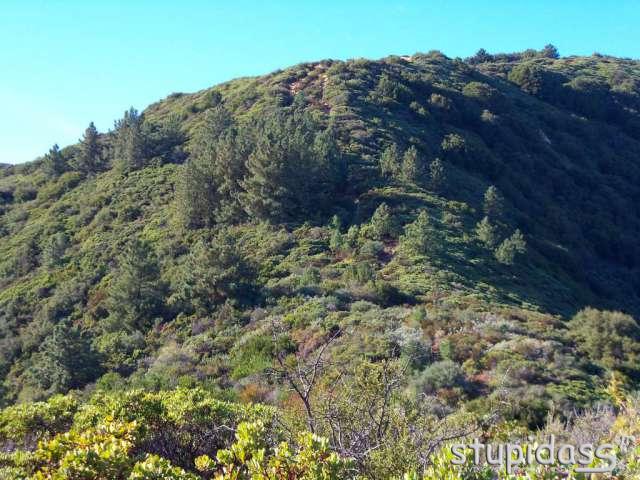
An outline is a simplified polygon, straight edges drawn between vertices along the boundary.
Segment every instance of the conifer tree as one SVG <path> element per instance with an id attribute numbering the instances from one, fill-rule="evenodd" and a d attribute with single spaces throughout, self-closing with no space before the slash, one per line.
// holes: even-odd
<path id="1" fill-rule="evenodd" d="M 243 190 L 241 201 L 246 212 L 252 218 L 270 221 L 290 221 L 305 217 L 321 215 L 342 187 L 346 173 L 346 166 L 337 146 L 332 130 L 321 130 L 311 115 L 306 111 L 295 112 L 291 115 L 284 115 L 282 111 L 277 111 L 264 118 L 256 128 L 255 143 L 246 163 L 246 174 L 241 186 Z"/>
<path id="2" fill-rule="evenodd" d="M 79 151 L 73 159 L 72 166 L 77 170 L 86 175 L 91 175 L 97 173 L 101 165 L 101 149 L 98 140 L 98 132 L 93 122 L 91 122 L 85 132 L 83 138 L 80 142 Z"/>
<path id="3" fill-rule="evenodd" d="M 116 134 L 115 143 L 115 166 L 120 173 L 127 173 L 142 168 L 145 163 L 146 152 L 145 141 L 143 130 L 143 124 L 144 120 L 143 115 L 139 114 L 137 110 L 132 107 L 124 114 L 122 119 L 118 120 L 115 124 L 115 130 Z"/>
<path id="4" fill-rule="evenodd" d="M 240 221 L 244 213 L 239 202 L 240 190 L 240 182 L 245 172 L 244 160 L 248 154 L 250 133 L 245 129 L 239 129 L 234 126 L 232 117 L 223 105 L 218 105 L 207 114 L 204 124 L 196 134 L 191 157 L 184 167 L 178 183 L 177 197 L 179 210 L 183 225 L 188 228 L 210 227 L 218 222 Z"/>
<path id="5" fill-rule="evenodd" d="M 405 226 L 403 234 L 400 239 L 402 247 L 415 254 L 424 255 L 435 249 L 437 245 L 437 237 L 436 232 L 430 224 L 429 216 L 426 210 L 421 210 L 415 221 Z"/>
<path id="6" fill-rule="evenodd" d="M 504 200 L 502 196 L 495 186 L 491 185 L 486 191 L 484 195 L 483 209 L 485 214 L 489 219 L 493 220 L 497 220 L 501 218 L 503 212 L 504 206 Z"/>
<path id="7" fill-rule="evenodd" d="M 371 232 L 371 236 L 375 239 L 380 240 L 386 237 L 392 236 L 394 232 L 394 224 L 389 207 L 386 203 L 382 203 L 377 207 L 372 216 L 369 223 L 369 231 Z"/>
<path id="8" fill-rule="evenodd" d="M 54 144 L 53 146 L 45 156 L 43 160 L 42 165 L 43 169 L 48 176 L 54 177 L 59 175 L 64 172 L 65 166 L 65 162 L 58 145 Z"/>
<path id="9" fill-rule="evenodd" d="M 210 242 L 200 241 L 192 249 L 180 273 L 176 288 L 177 296 L 189 309 L 202 314 L 206 314 L 227 301 L 242 303 L 254 294 L 253 281 L 255 273 L 253 268 L 239 249 L 237 239 L 224 230 Z"/>
<path id="10" fill-rule="evenodd" d="M 497 238 L 497 230 L 495 226 L 491 224 L 489 219 L 486 215 L 476 226 L 476 233 L 478 237 L 484 245 L 488 248 L 492 248 L 495 246 Z"/>
<path id="11" fill-rule="evenodd" d="M 41 395 L 45 397 L 57 393 L 67 393 L 69 389 L 80 388 L 96 378 L 101 373 L 96 355 L 92 349 L 88 340 L 69 320 L 65 319 L 54 327 L 52 333 L 45 338 L 38 351 L 32 356 L 30 368 L 24 373 L 26 382 L 41 391 Z"/>
<path id="12" fill-rule="evenodd" d="M 526 252 L 526 242 L 520 230 L 516 230 L 513 235 L 503 241 L 497 249 L 496 248 L 495 255 L 496 259 L 501 263 L 508 265 L 513 265 L 516 255 L 523 254 Z"/>
<path id="13" fill-rule="evenodd" d="M 389 178 L 393 178 L 398 176 L 400 171 L 400 154 L 397 146 L 394 142 L 386 148 L 381 155 L 379 163 L 382 176 Z"/>
<path id="14" fill-rule="evenodd" d="M 264 140 L 259 142 L 255 149 L 251 152 L 246 163 L 247 175 L 242 183 L 244 208 L 247 214 L 252 218 L 271 221 L 285 220 L 293 207 L 292 203 L 295 197 L 291 187 L 289 172 L 287 161 L 289 156 L 286 147 Z"/>
<path id="15" fill-rule="evenodd" d="M 163 300 L 165 288 L 161 280 L 160 270 L 157 257 L 150 243 L 136 238 L 126 248 L 124 252 L 118 259 L 118 268 L 109 289 L 108 308 L 112 322 L 126 329 L 143 331 L 150 326 L 152 320 L 162 313 Z"/>
<path id="16" fill-rule="evenodd" d="M 344 246 L 345 240 L 343 235 L 341 232 L 341 223 L 340 218 L 336 215 L 334 215 L 330 223 L 330 227 L 331 233 L 329 243 L 330 248 L 334 253 L 340 250 Z"/>
<path id="17" fill-rule="evenodd" d="M 404 180 L 408 182 L 417 182 L 420 178 L 422 171 L 419 154 L 415 146 L 410 146 L 405 152 L 403 156 L 401 172 Z"/>
<path id="18" fill-rule="evenodd" d="M 445 165 L 439 158 L 434 159 L 429 166 L 430 180 L 430 185 L 432 190 L 436 192 L 441 192 L 446 189 L 447 177 L 447 173 Z"/>

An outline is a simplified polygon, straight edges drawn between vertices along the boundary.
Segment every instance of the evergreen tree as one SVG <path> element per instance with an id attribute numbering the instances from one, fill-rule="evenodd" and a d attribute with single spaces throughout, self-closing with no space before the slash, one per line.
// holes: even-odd
<path id="1" fill-rule="evenodd" d="M 347 175 L 347 167 L 345 159 L 340 150 L 336 138 L 336 133 L 334 125 L 329 125 L 326 129 L 322 130 L 315 134 L 312 155 L 315 157 L 317 164 L 312 166 L 312 170 L 319 176 L 313 187 L 313 191 L 317 201 L 321 201 L 323 209 L 335 200 L 333 193 L 343 190 Z"/>
<path id="2" fill-rule="evenodd" d="M 394 224 L 389 207 L 386 203 L 383 203 L 377 207 L 372 216 L 369 223 L 369 231 L 374 239 L 380 240 L 386 237 L 392 236 L 394 232 Z"/>
<path id="3" fill-rule="evenodd" d="M 247 176 L 242 183 L 243 193 L 242 197 L 246 213 L 253 218 L 262 220 L 275 221 L 286 220 L 288 214 L 294 207 L 293 203 L 295 195 L 292 190 L 291 178 L 289 174 L 288 155 L 287 148 L 267 140 L 262 140 L 249 156 L 246 164 Z"/>
<path id="4" fill-rule="evenodd" d="M 239 249 L 237 239 L 224 230 L 210 242 L 200 241 L 194 246 L 182 268 L 176 287 L 176 299 L 183 301 L 188 309 L 205 315 L 228 300 L 243 303 L 251 299 L 254 294 L 253 281 L 256 275 L 253 268 Z"/>
<path id="5" fill-rule="evenodd" d="M 198 131 L 194 139 L 194 145 L 190 159 L 185 165 L 178 183 L 177 197 L 180 215 L 184 226 L 188 228 L 210 227 L 218 222 L 239 221 L 244 213 L 238 200 L 240 195 L 240 182 L 245 172 L 244 160 L 250 148 L 250 132 L 246 129 L 236 129 L 230 115 L 223 105 L 218 105 L 207 114 L 204 124 Z"/>
<path id="6" fill-rule="evenodd" d="M 430 183 L 431 189 L 437 192 L 441 192 L 446 189 L 447 177 L 447 173 L 445 165 L 439 158 L 434 159 L 429 166 L 430 174 Z"/>
<path id="7" fill-rule="evenodd" d="M 98 133 L 93 121 L 85 131 L 83 138 L 80 142 L 79 151 L 72 161 L 72 166 L 77 170 L 87 175 L 91 175 L 97 173 L 101 165 L 101 149 L 98 140 Z"/>
<path id="8" fill-rule="evenodd" d="M 380 168 L 382 176 L 389 178 L 393 178 L 398 176 L 400 171 L 400 154 L 397 146 L 394 142 L 386 148 L 383 152 L 379 160 Z"/>
<path id="9" fill-rule="evenodd" d="M 299 218 L 322 215 L 345 183 L 346 169 L 343 158 L 338 149 L 332 130 L 322 131 L 308 111 L 295 112 L 287 116 L 281 111 L 277 111 L 265 117 L 257 127 L 255 138 L 255 145 L 246 162 L 246 175 L 241 184 L 243 190 L 241 201 L 247 214 L 255 219 L 271 221 L 294 221 Z"/>
<path id="10" fill-rule="evenodd" d="M 127 173 L 145 167 L 146 151 L 145 140 L 143 130 L 143 124 L 144 120 L 143 115 L 139 114 L 137 110 L 132 107 L 124 114 L 122 119 L 115 122 L 115 166 L 120 173 Z"/>
<path id="11" fill-rule="evenodd" d="M 494 248 L 497 240 L 497 231 L 496 227 L 492 225 L 488 217 L 486 215 L 476 226 L 476 233 L 481 242 L 488 248 Z"/>
<path id="12" fill-rule="evenodd" d="M 182 128 L 180 119 L 177 114 L 173 114 L 159 123 L 154 123 L 147 121 L 143 121 L 141 131 L 144 142 L 145 158 L 145 162 L 162 164 L 167 163 L 182 163 L 186 157 L 186 154 L 182 147 L 186 140 L 186 136 Z"/>
<path id="13" fill-rule="evenodd" d="M 526 253 L 526 242 L 520 230 L 516 230 L 511 237 L 505 239 L 495 251 L 495 258 L 501 263 L 508 265 L 513 265 L 516 255 Z"/>
<path id="14" fill-rule="evenodd" d="M 42 163 L 42 167 L 45 173 L 49 176 L 54 177 L 59 175 L 64 172 L 65 168 L 65 162 L 58 145 L 54 143 L 54 145 L 45 156 Z"/>
<path id="15" fill-rule="evenodd" d="M 124 327 L 126 329 L 143 331 L 150 326 L 152 320 L 162 313 L 165 288 L 161 279 L 160 270 L 157 257 L 150 243 L 136 238 L 128 245 L 118 260 L 118 267 L 110 285 L 107 306 L 112 320 L 115 324 L 116 329 Z"/>
<path id="16" fill-rule="evenodd" d="M 416 182 L 421 178 L 422 170 L 421 160 L 415 146 L 410 146 L 405 152 L 403 156 L 401 171 L 403 179 L 408 182 Z"/>
<path id="17" fill-rule="evenodd" d="M 541 56 L 548 58 L 557 59 L 560 57 L 559 51 L 558 50 L 555 46 L 551 44 L 547 44 L 541 51 Z"/>
<path id="18" fill-rule="evenodd" d="M 31 357 L 31 364 L 25 373 L 25 379 L 26 383 L 38 389 L 43 397 L 49 396 L 56 393 L 66 393 L 69 389 L 80 388 L 99 376 L 100 370 L 96 355 L 93 351 L 88 340 L 77 327 L 72 326 L 69 320 L 64 320 L 53 328 L 52 333 L 45 338 L 38 351 Z"/>
<path id="19" fill-rule="evenodd" d="M 404 233 L 400 238 L 400 242 L 403 247 L 414 254 L 425 255 L 437 247 L 437 235 L 430 223 L 429 216 L 426 210 L 421 210 L 415 221 L 405 226 Z"/>
<path id="20" fill-rule="evenodd" d="M 495 186 L 491 185 L 486 191 L 484 195 L 483 209 L 485 214 L 489 219 L 493 220 L 497 220 L 501 218 L 503 212 L 504 206 L 504 200 L 502 196 Z"/>

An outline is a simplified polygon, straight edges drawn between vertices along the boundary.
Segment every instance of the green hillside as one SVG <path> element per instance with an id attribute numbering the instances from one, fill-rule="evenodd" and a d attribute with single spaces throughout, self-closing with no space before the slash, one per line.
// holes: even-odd
<path id="1" fill-rule="evenodd" d="M 211 401 L 237 424 L 263 416 L 267 431 L 276 427 L 253 407 L 280 412 L 289 432 L 307 429 L 329 438 L 329 448 L 355 461 L 357 471 L 373 478 L 389 478 L 411 465 L 427 465 L 418 452 L 431 440 L 408 441 L 394 462 L 388 459 L 415 424 L 436 434 L 439 427 L 455 432 L 467 425 L 535 429 L 543 426 L 550 412 L 565 420 L 577 409 L 612 400 L 612 385 L 625 391 L 638 389 L 640 374 L 640 284 L 640 61 L 602 56 L 560 58 L 551 46 L 539 51 L 494 55 L 481 51 L 469 60 L 451 59 L 438 52 L 377 60 L 323 61 L 298 65 L 260 77 L 238 79 L 192 94 L 175 93 L 139 113 L 131 108 L 110 132 L 99 133 L 90 125 L 79 144 L 53 150 L 31 163 L 0 169 L 0 362 L 1 388 L 0 441 L 33 450 L 35 441 L 69 429 L 90 430 L 111 405 L 150 391 L 143 401 L 173 411 L 184 392 L 196 406 Z M 13 429 L 16 405 L 68 394 L 28 408 L 57 408 L 55 402 L 74 402 L 63 423 L 32 432 L 28 441 Z M 151 447 L 147 435 L 133 428 L 132 451 L 156 454 L 191 472 L 195 457 L 212 451 L 167 454 Z M 375 436 L 359 398 L 390 415 Z M 183 429 L 186 412 L 165 413 Z M 217 448 L 229 447 L 230 435 Z M 333 436 L 341 425 L 340 443 Z"/>

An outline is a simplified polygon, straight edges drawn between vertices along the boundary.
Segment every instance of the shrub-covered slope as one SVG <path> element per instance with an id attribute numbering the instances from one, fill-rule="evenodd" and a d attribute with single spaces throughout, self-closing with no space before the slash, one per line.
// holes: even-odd
<path id="1" fill-rule="evenodd" d="M 539 426 L 550 407 L 569 410 L 605 397 L 604 388 L 614 370 L 631 385 L 638 380 L 639 328 L 631 316 L 585 308 L 589 306 L 636 315 L 640 310 L 640 210 L 640 63 L 603 56 L 559 58 L 548 50 L 495 56 L 482 52 L 465 62 L 434 52 L 379 60 L 325 61 L 299 65 L 261 77 L 235 80 L 194 94 L 174 94 L 139 113 L 130 109 L 109 133 L 98 133 L 90 126 L 79 144 L 51 151 L 34 162 L 0 170 L 0 366 L 3 403 L 37 400 L 100 383 L 116 390 L 132 386 L 156 389 L 199 384 L 226 399 L 296 406 L 303 418 L 313 418 L 303 400 L 287 389 L 287 357 L 308 361 L 321 353 L 332 360 L 318 377 L 330 383 L 333 368 L 350 373 L 357 383 L 359 363 L 403 362 L 402 395 L 438 397 L 444 411 L 464 404 L 473 411 L 486 413 L 501 404 L 501 416 Z"/>

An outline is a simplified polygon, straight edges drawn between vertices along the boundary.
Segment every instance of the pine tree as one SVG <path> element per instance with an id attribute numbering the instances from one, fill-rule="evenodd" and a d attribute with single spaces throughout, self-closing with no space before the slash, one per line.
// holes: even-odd
<path id="1" fill-rule="evenodd" d="M 386 203 L 383 203 L 377 207 L 372 216 L 369 223 L 369 230 L 373 238 L 379 240 L 383 239 L 383 238 L 392 236 L 394 232 L 394 224 L 389 207 Z"/>
<path id="2" fill-rule="evenodd" d="M 80 142 L 79 151 L 72 161 L 72 166 L 79 171 L 87 175 L 91 175 L 97 173 L 101 165 L 101 149 L 98 140 L 98 133 L 93 121 L 85 131 L 83 138 Z"/>
<path id="3" fill-rule="evenodd" d="M 503 212 L 504 206 L 504 200 L 502 196 L 495 186 L 491 185 L 486 191 L 484 195 L 483 209 L 485 214 L 489 219 L 493 220 L 497 220 L 501 218 Z"/>
<path id="4" fill-rule="evenodd" d="M 253 268 L 239 249 L 237 239 L 224 230 L 210 242 L 199 241 L 192 249 L 180 273 L 176 288 L 177 296 L 185 305 L 189 309 L 204 315 L 210 312 L 220 305 L 228 301 L 243 303 L 251 299 L 254 293 L 253 281 L 255 277 L 255 272 Z"/>
<path id="5" fill-rule="evenodd" d="M 65 319 L 54 327 L 52 332 L 43 341 L 38 351 L 31 357 L 31 365 L 25 373 L 25 382 L 41 391 L 41 395 L 45 397 L 57 393 L 66 393 L 71 389 L 81 388 L 99 376 L 101 372 L 95 352 L 91 348 L 89 341 L 69 320 Z"/>
<path id="6" fill-rule="evenodd" d="M 123 118 L 115 123 L 115 167 L 121 173 L 127 173 L 145 167 L 146 151 L 145 140 L 143 130 L 143 124 L 144 120 L 143 115 L 139 114 L 137 110 L 132 107 L 124 114 Z"/>
<path id="7" fill-rule="evenodd" d="M 446 190 L 447 177 L 447 173 L 445 165 L 439 158 L 434 159 L 429 166 L 430 176 L 430 185 L 432 190 L 436 192 L 441 192 Z"/>
<path id="8" fill-rule="evenodd" d="M 118 328 L 143 331 L 150 326 L 153 319 L 162 313 L 163 301 L 165 290 L 164 284 L 161 280 L 160 270 L 157 257 L 151 245 L 147 242 L 136 238 L 126 248 L 124 252 L 118 259 L 118 268 L 109 287 L 108 309 L 112 320 Z"/>
<path id="9" fill-rule="evenodd" d="M 414 183 L 420 179 L 422 172 L 421 160 L 415 146 L 410 146 L 405 152 L 403 156 L 401 171 L 402 177 L 405 181 Z"/>
<path id="10" fill-rule="evenodd" d="M 339 148 L 336 137 L 337 135 L 334 126 L 330 125 L 327 128 L 315 134 L 312 154 L 317 161 L 312 166 L 312 170 L 316 171 L 319 177 L 313 185 L 313 193 L 318 202 L 322 202 L 322 209 L 331 204 L 335 200 L 334 193 L 341 191 L 344 187 L 347 175 L 347 165 L 344 157 Z"/>
<path id="11" fill-rule="evenodd" d="M 246 213 L 251 217 L 257 219 L 277 222 L 286 219 L 293 207 L 292 202 L 295 196 L 290 187 L 289 171 L 287 162 L 288 154 L 284 148 L 268 141 L 261 141 L 249 156 L 246 165 L 247 175 L 242 184 L 243 191 L 242 199 Z"/>
<path id="12" fill-rule="evenodd" d="M 265 117 L 255 130 L 255 144 L 246 163 L 246 175 L 241 184 L 243 191 L 240 198 L 246 212 L 251 218 L 276 222 L 321 216 L 335 199 L 335 195 L 342 189 L 346 175 L 346 166 L 338 148 L 332 129 L 322 130 L 308 111 L 299 111 L 287 116 L 281 111 L 277 111 Z"/>
<path id="13" fill-rule="evenodd" d="M 505 239 L 495 251 L 495 258 L 501 263 L 508 265 L 513 265 L 516 255 L 526 253 L 526 242 L 520 230 L 516 230 L 511 237 Z"/>
<path id="14" fill-rule="evenodd" d="M 398 176 L 400 171 L 400 154 L 397 146 L 394 142 L 386 148 L 383 152 L 380 158 L 379 163 L 382 176 L 389 178 L 393 178 Z"/>
<path id="15" fill-rule="evenodd" d="M 43 160 L 42 165 L 44 172 L 49 176 L 54 177 L 59 175 L 64 172 L 65 168 L 65 162 L 58 145 L 54 143 L 54 145 L 45 156 Z"/>
<path id="16" fill-rule="evenodd" d="M 430 224 L 429 216 L 426 210 L 421 210 L 415 221 L 405 226 L 404 233 L 400 239 L 401 245 L 410 252 L 420 255 L 424 255 L 434 250 L 437 246 L 438 241 L 436 232 Z"/>
<path id="17" fill-rule="evenodd" d="M 251 134 L 245 129 L 236 129 L 232 118 L 223 105 L 219 105 L 207 114 L 204 124 L 196 134 L 191 157 L 184 167 L 178 182 L 177 195 L 179 212 L 183 225 L 188 228 L 210 227 L 219 222 L 240 221 L 244 213 L 238 200 L 240 196 L 240 182 L 245 174 L 244 158 L 248 155 Z"/>
<path id="18" fill-rule="evenodd" d="M 486 215 L 476 226 L 476 233 L 481 242 L 488 248 L 492 249 L 495 245 L 497 240 L 497 231 L 496 227 L 492 225 L 488 217 Z"/>

